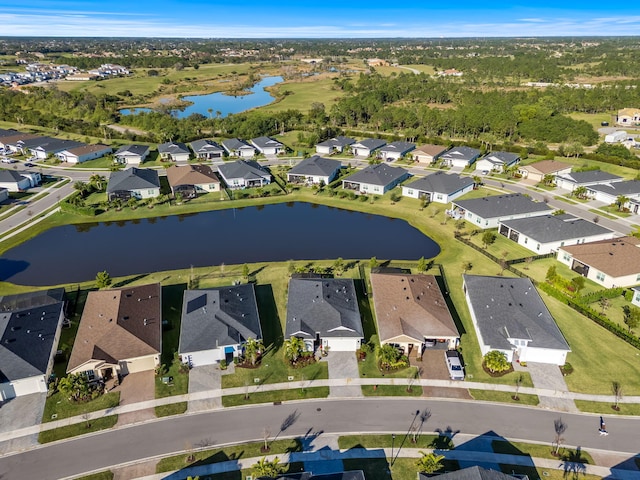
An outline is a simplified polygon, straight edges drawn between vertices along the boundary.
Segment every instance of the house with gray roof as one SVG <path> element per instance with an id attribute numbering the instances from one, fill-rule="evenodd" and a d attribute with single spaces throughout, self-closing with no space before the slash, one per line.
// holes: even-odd
<path id="1" fill-rule="evenodd" d="M 255 161 L 249 160 L 238 160 L 236 161 L 222 164 L 217 167 L 220 175 L 228 187 L 232 189 L 237 189 L 259 187 L 269 184 L 271 181 L 271 173 Z"/>
<path id="2" fill-rule="evenodd" d="M 576 217 L 570 214 L 560 214 L 558 215 L 546 215 L 529 218 L 500 221 L 498 229 L 500 234 L 530 250 L 537 255 L 541 255 L 558 251 L 560 247 L 615 238 L 615 233 L 606 228 L 581 218 Z"/>
<path id="3" fill-rule="evenodd" d="M 22 153 L 26 154 L 27 152 L 37 159 L 45 159 L 62 151 L 84 146 L 86 145 L 80 142 L 49 137 L 39 137 L 35 138 L 17 142 Z"/>
<path id="4" fill-rule="evenodd" d="M 472 190 L 473 190 L 475 183 L 471 177 L 454 174 L 448 174 L 443 171 L 438 171 L 424 177 L 420 178 L 406 185 L 402 185 L 402 195 L 407 197 L 423 199 L 427 202 L 434 202 L 446 204 Z"/>
<path id="5" fill-rule="evenodd" d="M 428 474 L 418 473 L 418 480 L 431 480 L 435 479 L 440 480 L 528 480 L 528 476 L 524 474 L 517 474 L 509 475 L 493 469 L 488 469 L 478 466 L 473 466 L 457 470 L 435 475 L 435 476 Z"/>
<path id="6" fill-rule="evenodd" d="M 222 146 L 227 152 L 230 157 L 251 158 L 255 156 L 256 150 L 254 146 L 250 145 L 244 141 L 237 138 L 233 138 L 222 141 Z"/>
<path id="7" fill-rule="evenodd" d="M 454 200 L 452 203 L 452 209 L 446 213 L 455 218 L 462 218 L 468 221 L 477 227 L 484 229 L 497 228 L 501 221 L 533 217 L 550 214 L 554 211 L 546 203 L 533 201 L 530 197 L 517 193 L 513 193 L 466 200 Z"/>
<path id="8" fill-rule="evenodd" d="M 377 150 L 386 145 L 386 141 L 378 139 L 365 139 L 358 142 L 351 144 L 350 147 L 351 152 L 354 157 L 368 157 L 374 153 Z"/>
<path id="9" fill-rule="evenodd" d="M 47 290 L 0 297 L 0 402 L 19 396 L 47 392 L 47 380 L 52 371 L 56 351 L 64 318 L 64 288 Z"/>
<path id="10" fill-rule="evenodd" d="M 132 167 L 125 170 L 115 171 L 111 173 L 106 190 L 109 201 L 116 199 L 127 200 L 132 197 L 138 199 L 154 198 L 160 196 L 160 184 L 157 170 L 151 169 L 144 169 Z"/>
<path id="11" fill-rule="evenodd" d="M 189 149 L 183 142 L 169 142 L 158 145 L 158 151 L 160 156 L 162 160 L 168 161 L 179 162 L 187 162 L 192 154 Z"/>
<path id="12" fill-rule="evenodd" d="M 358 349 L 364 337 L 362 323 L 353 279 L 339 278 L 293 278 L 289 281 L 285 338 L 296 337 L 302 338 L 310 351 L 329 348 L 333 351 L 354 351 Z"/>
<path id="13" fill-rule="evenodd" d="M 410 142 L 396 141 L 398 142 L 393 142 L 384 146 L 378 150 L 377 157 L 389 161 L 393 161 L 398 159 L 415 149 L 415 144 Z"/>
<path id="14" fill-rule="evenodd" d="M 145 145 L 124 145 L 117 150 L 114 154 L 114 158 L 117 163 L 135 166 L 137 166 L 144 162 L 150 152 L 150 148 Z"/>
<path id="15" fill-rule="evenodd" d="M 62 162 L 71 163 L 79 163 L 103 157 L 112 153 L 112 147 L 100 144 L 95 145 L 84 145 L 77 147 L 64 150 L 55 154 Z"/>
<path id="16" fill-rule="evenodd" d="M 496 152 L 491 152 L 482 158 L 477 160 L 475 170 L 478 171 L 483 171 L 496 172 L 500 173 L 511 167 L 516 166 L 521 160 L 520 156 L 514 153 L 500 151 Z"/>
<path id="17" fill-rule="evenodd" d="M 262 339 L 262 333 L 254 286 L 252 283 L 234 286 L 227 286 L 202 290 L 188 290 L 184 292 L 178 353 L 182 361 L 192 367 L 196 366 L 216 364 L 223 360 L 230 363 L 242 353 L 243 346 L 248 339 Z"/>
<path id="18" fill-rule="evenodd" d="M 561 365 L 566 364 L 566 356 L 571 350 L 563 335 L 530 279 L 468 275 L 463 275 L 463 287 L 467 303 L 480 346 L 482 355 L 493 350 L 502 351 L 506 356 L 508 361 L 533 362 Z"/>
<path id="19" fill-rule="evenodd" d="M 593 185 L 587 187 L 587 196 L 598 201 L 604 202 L 609 205 L 615 203 L 616 203 L 618 196 L 624 196 L 632 200 L 640 200 L 640 180 L 629 180 L 605 184 Z M 630 203 L 628 201 L 625 207 L 630 207 Z"/>
<path id="20" fill-rule="evenodd" d="M 3 203 L 9 199 L 9 193 L 8 189 L 4 188 L 5 187 L 0 187 L 0 204 Z"/>
<path id="21" fill-rule="evenodd" d="M 355 143 L 355 140 L 349 137 L 342 136 L 338 136 L 316 144 L 316 152 L 319 154 L 323 154 L 330 155 L 334 153 L 341 153 L 349 146 Z"/>
<path id="22" fill-rule="evenodd" d="M 11 192 L 19 192 L 24 191 L 32 187 L 32 183 L 29 178 L 26 177 L 14 170 L 0 170 L 0 188 L 4 188 Z"/>
<path id="23" fill-rule="evenodd" d="M 346 189 L 354 190 L 361 193 L 376 194 L 381 195 L 392 189 L 410 176 L 408 171 L 400 167 L 392 167 L 386 164 L 382 163 L 368 166 L 361 170 L 356 172 L 342 180 L 342 187 Z"/>
<path id="24" fill-rule="evenodd" d="M 223 158 L 224 154 L 224 149 L 219 144 L 212 140 L 206 139 L 200 139 L 194 141 L 190 143 L 191 148 L 198 159 L 209 160 L 219 159 Z"/>
<path id="25" fill-rule="evenodd" d="M 594 185 L 609 184 L 624 181 L 624 178 L 610 173 L 599 170 L 590 170 L 592 171 L 572 172 L 568 172 L 564 174 L 556 175 L 555 180 L 555 185 L 559 188 L 573 192 L 577 187 L 589 187 Z"/>
<path id="26" fill-rule="evenodd" d="M 287 181 L 292 183 L 317 184 L 321 182 L 327 185 L 336 178 L 342 166 L 341 161 L 326 158 L 315 155 L 303 160 L 291 169 L 287 174 Z"/>
<path id="27" fill-rule="evenodd" d="M 282 143 L 276 140 L 271 137 L 265 136 L 254 138 L 249 141 L 258 151 L 264 155 L 277 155 L 285 152 L 285 147 Z"/>
<path id="28" fill-rule="evenodd" d="M 465 146 L 457 146 L 459 147 L 454 147 L 440 155 L 439 159 L 444 164 L 451 167 L 461 168 L 465 168 L 473 164 L 481 154 L 480 150 Z"/>

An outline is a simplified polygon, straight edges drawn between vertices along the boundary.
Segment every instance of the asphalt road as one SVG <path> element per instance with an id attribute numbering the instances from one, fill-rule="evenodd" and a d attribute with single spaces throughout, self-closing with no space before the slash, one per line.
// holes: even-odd
<path id="1" fill-rule="evenodd" d="M 271 437 L 298 436 L 327 433 L 385 432 L 397 434 L 396 446 L 401 448 L 404 436 L 416 418 L 416 411 L 428 409 L 431 415 L 423 427 L 424 433 L 442 430 L 475 435 L 490 434 L 512 439 L 551 442 L 555 437 L 554 420 L 561 418 L 569 426 L 564 434 L 564 444 L 631 454 L 640 452 L 640 418 L 605 418 L 610 436 L 598 435 L 599 417 L 594 415 L 558 413 L 539 409 L 456 401 L 383 399 L 329 400 L 317 401 L 228 409 L 202 414 L 171 417 L 149 423 L 112 430 L 80 439 L 46 445 L 36 449 L 0 458 L 0 478 L 7 480 L 29 478 L 56 479 L 79 475 L 89 471 L 105 469 L 125 462 L 134 462 L 155 456 L 181 452 L 191 447 L 262 440 L 262 431 L 266 426 L 271 432 Z M 280 431 L 288 419 L 291 426 Z"/>

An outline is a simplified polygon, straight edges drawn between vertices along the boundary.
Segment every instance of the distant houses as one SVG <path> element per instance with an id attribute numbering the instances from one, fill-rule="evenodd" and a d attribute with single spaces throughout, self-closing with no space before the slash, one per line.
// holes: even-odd
<path id="1" fill-rule="evenodd" d="M 571 172 L 555 176 L 555 183 L 557 187 L 572 192 L 577 188 L 582 187 L 586 188 L 595 185 L 605 185 L 614 183 L 624 181 L 624 178 L 599 170 L 589 170 L 591 171 L 575 172 Z"/>
<path id="2" fill-rule="evenodd" d="M 434 163 L 439 159 L 442 154 L 446 152 L 447 148 L 443 146 L 437 145 L 428 144 L 418 147 L 410 153 L 411 157 L 416 161 L 420 163 L 426 164 L 430 164 Z"/>
<path id="3" fill-rule="evenodd" d="M 187 146 L 181 142 L 169 142 L 158 145 L 158 152 L 161 159 L 165 161 L 180 162 L 186 162 L 189 160 L 191 153 Z"/>
<path id="4" fill-rule="evenodd" d="M 216 142 L 212 140 L 204 139 L 192 141 L 190 145 L 197 159 L 202 160 L 209 160 L 222 159 L 224 155 L 225 149 Z"/>
<path id="5" fill-rule="evenodd" d="M 506 171 L 506 170 L 515 166 L 520 163 L 520 156 L 514 153 L 498 151 L 499 152 L 492 152 L 483 157 L 476 162 L 476 171 L 484 171 L 502 173 Z"/>
<path id="6" fill-rule="evenodd" d="M 374 153 L 377 150 L 386 145 L 386 141 L 378 139 L 364 139 L 360 141 L 352 144 L 351 143 L 350 148 L 351 152 L 354 157 L 368 157 Z"/>
<path id="7" fill-rule="evenodd" d="M 323 155 L 331 155 L 335 153 L 342 153 L 351 145 L 355 143 L 355 140 L 351 138 L 343 136 L 339 136 L 322 142 L 316 145 L 316 153 Z"/>
<path id="8" fill-rule="evenodd" d="M 261 154 L 266 155 L 278 155 L 285 152 L 285 146 L 280 142 L 270 137 L 264 136 L 251 139 L 251 143 Z"/>
<path id="9" fill-rule="evenodd" d="M 640 124 L 640 108 L 624 108 L 617 111 L 616 124 L 622 126 L 635 126 Z"/>
<path id="10" fill-rule="evenodd" d="M 244 141 L 237 138 L 233 138 L 222 141 L 222 146 L 227 152 L 230 157 L 236 157 L 244 159 L 254 157 L 256 153 L 255 147 L 250 145 Z"/>
<path id="11" fill-rule="evenodd" d="M 439 160 L 444 164 L 451 167 L 460 168 L 466 168 L 475 162 L 481 154 L 480 150 L 464 146 L 457 146 L 445 152 L 439 156 Z"/>
<path id="12" fill-rule="evenodd" d="M 233 189 L 237 189 L 259 187 L 263 187 L 271 182 L 271 173 L 255 161 L 237 160 L 237 161 L 226 163 L 219 165 L 218 170 L 221 177 L 229 188 Z"/>
<path id="13" fill-rule="evenodd" d="M 393 142 L 382 147 L 378 150 L 377 157 L 383 159 L 387 161 L 392 161 L 397 160 L 408 154 L 410 152 L 415 149 L 415 143 L 398 141 L 397 142 Z"/>
<path id="14" fill-rule="evenodd" d="M 63 162 L 76 164 L 85 162 L 86 161 L 103 157 L 112 153 L 112 148 L 105 145 L 97 144 L 95 145 L 84 145 L 72 148 L 56 153 L 56 156 Z"/>
<path id="15" fill-rule="evenodd" d="M 523 179 L 527 179 L 533 182 L 538 183 L 542 182 L 547 175 L 550 175 L 554 177 L 565 175 L 571 172 L 573 165 L 553 160 L 544 160 L 531 164 L 518 167 L 518 173 Z"/>

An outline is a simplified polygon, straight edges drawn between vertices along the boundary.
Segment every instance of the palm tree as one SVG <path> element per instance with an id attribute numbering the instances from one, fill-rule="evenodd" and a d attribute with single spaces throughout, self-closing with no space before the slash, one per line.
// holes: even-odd
<path id="1" fill-rule="evenodd" d="M 428 452 L 420 451 L 422 456 L 416 461 L 416 465 L 420 473 L 432 474 L 439 470 L 443 467 L 442 461 L 446 458 L 442 455 L 438 455 L 432 452 L 426 453 Z"/>
<path id="2" fill-rule="evenodd" d="M 102 191 L 104 185 L 107 179 L 103 176 L 98 174 L 92 174 L 89 180 L 89 184 L 95 188 L 99 191 Z"/>
<path id="3" fill-rule="evenodd" d="M 244 357 L 250 361 L 251 365 L 255 365 L 258 359 L 264 348 L 263 343 L 261 339 L 257 339 L 249 338 L 244 345 Z"/>
<path id="4" fill-rule="evenodd" d="M 586 197 L 587 192 L 587 188 L 584 186 L 578 186 L 573 190 L 572 195 L 578 198 L 582 199 Z"/>
<path id="5" fill-rule="evenodd" d="M 88 185 L 84 182 L 80 181 L 76 181 L 72 187 L 82 195 L 87 192 L 88 188 Z"/>
<path id="6" fill-rule="evenodd" d="M 381 368 L 389 369 L 396 363 L 400 355 L 400 353 L 397 348 L 389 344 L 385 344 L 378 348 L 377 355 L 379 364 Z"/>
<path id="7" fill-rule="evenodd" d="M 620 195 L 616 198 L 616 202 L 615 202 L 618 207 L 618 211 L 623 211 L 625 207 L 625 206 L 630 200 L 629 198 L 624 195 Z"/>
<path id="8" fill-rule="evenodd" d="M 298 359 L 302 354 L 305 350 L 305 346 L 304 342 L 301 338 L 292 336 L 288 339 L 284 341 L 284 354 L 286 359 L 291 363 L 296 363 Z"/>

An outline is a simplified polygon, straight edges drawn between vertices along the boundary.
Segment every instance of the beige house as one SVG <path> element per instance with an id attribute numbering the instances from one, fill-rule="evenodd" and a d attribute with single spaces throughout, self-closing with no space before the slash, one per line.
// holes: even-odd
<path id="1" fill-rule="evenodd" d="M 380 342 L 382 344 L 396 344 L 408 354 L 415 350 L 420 356 L 425 348 L 437 346 L 451 349 L 456 348 L 459 340 L 459 333 L 435 277 L 431 275 L 394 274 L 372 273 L 371 280 L 374 302 L 374 307 Z"/>
<path id="2" fill-rule="evenodd" d="M 640 109 L 636 108 L 625 108 L 618 111 L 616 120 L 616 124 L 622 126 L 632 126 L 640 124 Z"/>
<path id="3" fill-rule="evenodd" d="M 120 375 L 152 370 L 160 363 L 162 318 L 161 301 L 161 286 L 157 283 L 147 285 L 89 292 L 87 298 L 77 334 L 67 368 L 67 374 L 83 373 L 91 380 L 98 378 L 107 379 Z"/>
<path id="4" fill-rule="evenodd" d="M 180 193 L 186 197 L 194 197 L 201 193 L 220 192 L 220 182 L 216 174 L 209 165 L 171 165 L 167 170 L 167 179 L 174 195 Z"/>
<path id="5" fill-rule="evenodd" d="M 518 167 L 518 172 L 523 178 L 537 182 L 542 182 L 546 175 L 551 175 L 555 176 L 560 175 L 565 175 L 570 173 L 573 165 L 553 160 L 544 160 L 528 165 Z"/>
<path id="6" fill-rule="evenodd" d="M 414 161 L 421 163 L 430 164 L 436 162 L 440 155 L 442 155 L 447 149 L 446 147 L 438 145 L 428 144 L 419 147 L 413 150 L 410 154 Z"/>

